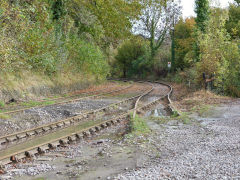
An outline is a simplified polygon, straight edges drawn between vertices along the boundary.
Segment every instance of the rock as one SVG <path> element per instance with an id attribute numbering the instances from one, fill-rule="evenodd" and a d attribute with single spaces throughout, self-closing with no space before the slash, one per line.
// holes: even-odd
<path id="1" fill-rule="evenodd" d="M 60 175 L 64 174 L 60 171 L 59 170 L 56 174 Z"/>

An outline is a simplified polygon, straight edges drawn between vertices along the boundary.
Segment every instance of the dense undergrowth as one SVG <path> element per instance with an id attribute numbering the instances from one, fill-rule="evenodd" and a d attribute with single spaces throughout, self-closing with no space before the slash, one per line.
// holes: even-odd
<path id="1" fill-rule="evenodd" d="M 0 79 L 1 83 L 7 83 L 4 77 L 11 76 L 17 80 L 19 76 L 18 73 L 28 72 L 28 74 L 35 74 L 34 77 L 39 76 L 56 79 L 58 77 L 74 74 L 77 76 L 86 77 L 93 76 L 98 80 L 103 79 L 107 76 L 109 69 L 106 56 L 100 46 L 96 44 L 97 34 L 94 32 L 95 40 L 91 34 L 93 30 L 97 31 L 98 28 L 92 17 L 92 22 L 88 22 L 87 27 L 90 32 L 88 33 L 84 33 L 88 30 L 82 30 L 82 26 L 77 25 L 78 19 L 77 15 L 73 14 L 72 9 L 73 4 L 58 0 L 59 1 L 43 0 L 36 1 L 20 0 L 13 1 L 5 0 L 1 0 L 0 13 Z M 87 37 L 91 38 L 94 40 L 87 40 Z"/>

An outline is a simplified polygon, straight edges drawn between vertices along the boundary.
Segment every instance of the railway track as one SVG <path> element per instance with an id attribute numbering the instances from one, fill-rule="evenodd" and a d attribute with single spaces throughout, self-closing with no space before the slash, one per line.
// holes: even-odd
<path id="1" fill-rule="evenodd" d="M 58 146 L 63 146 L 70 143 L 74 141 L 80 140 L 85 137 L 90 136 L 105 128 L 118 123 L 122 121 L 121 120 L 129 118 L 131 111 L 136 113 L 141 109 L 146 108 L 159 102 L 163 97 L 160 98 L 139 108 L 137 107 L 140 100 L 145 96 L 146 96 L 155 89 L 152 83 L 149 88 L 142 93 L 138 95 L 110 105 L 96 110 L 85 113 L 79 116 L 74 117 L 61 121 L 43 126 L 17 133 L 2 137 L 0 137 L 0 141 L 2 144 L 16 141 L 20 139 L 28 139 L 28 137 L 37 135 L 43 132 L 45 133 L 53 130 L 54 128 L 59 130 L 52 133 L 52 132 L 45 136 L 41 136 L 37 139 L 33 138 L 33 139 L 17 145 L 9 148 L 0 152 L 0 162 L 2 168 L 5 165 L 13 162 L 17 162 L 25 158 L 30 158 L 36 154 L 41 154 L 48 149 L 52 149 Z M 105 120 L 94 120 L 86 122 L 81 122 L 82 119 L 87 118 L 93 116 L 92 119 L 94 119 L 94 115 L 100 112 L 105 112 L 110 109 L 127 102 L 133 101 L 136 100 L 133 107 L 125 112 L 120 114 L 116 117 Z M 171 87 L 165 84 L 163 85 L 169 87 L 169 91 L 164 97 L 170 98 L 169 97 L 172 91 Z M 51 139 L 50 141 L 48 137 L 54 137 Z"/>
<path id="2" fill-rule="evenodd" d="M 104 112 L 110 109 L 115 108 L 119 105 L 126 103 L 135 99 L 139 97 L 141 95 L 137 95 L 132 97 L 131 97 L 116 103 L 113 103 L 107 106 L 91 111 L 86 112 L 77 116 L 75 116 L 62 120 L 47 124 L 30 129 L 15 133 L 0 137 L 0 145 L 6 144 L 9 143 L 16 142 L 21 139 L 26 139 L 32 136 L 35 136 L 40 134 L 44 134 L 50 131 L 58 130 L 69 126 L 88 118 L 92 118 L 98 114 L 99 113 Z"/>
<path id="3" fill-rule="evenodd" d="M 3 112 L 0 113 L 0 115 L 3 114 L 11 114 L 21 112 L 34 108 L 39 108 L 52 106 L 56 105 L 60 105 L 70 103 L 77 101 L 83 100 L 89 98 L 93 98 L 102 97 L 102 96 L 118 92 L 129 88 L 133 86 L 134 85 L 129 85 L 129 86 L 115 90 L 108 91 L 106 92 L 101 92 L 107 89 L 109 88 L 105 88 L 101 90 L 95 91 L 92 92 L 96 94 L 90 95 L 87 93 L 86 94 L 87 96 L 82 97 L 75 99 L 67 100 L 51 104 L 47 105 L 43 105 L 25 108 L 20 109 L 11 111 Z M 75 96 L 70 96 L 73 97 L 77 97 Z M 98 94 L 99 93 L 101 94 Z"/>

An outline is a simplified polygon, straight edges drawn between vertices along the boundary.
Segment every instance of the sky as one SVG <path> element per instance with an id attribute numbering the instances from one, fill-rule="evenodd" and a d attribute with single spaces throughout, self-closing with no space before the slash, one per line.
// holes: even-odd
<path id="1" fill-rule="evenodd" d="M 183 13 L 183 17 L 185 18 L 191 16 L 195 16 L 194 9 L 194 4 L 195 0 L 180 0 L 182 1 Z M 220 5 L 222 7 L 227 7 L 229 3 L 229 2 L 233 2 L 233 0 L 214 0 L 217 1 Z"/>

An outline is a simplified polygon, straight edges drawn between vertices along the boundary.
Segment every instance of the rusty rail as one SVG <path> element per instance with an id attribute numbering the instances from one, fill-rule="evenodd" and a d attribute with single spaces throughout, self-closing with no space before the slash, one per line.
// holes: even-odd
<path id="1" fill-rule="evenodd" d="M 118 123 L 122 121 L 120 120 L 127 119 L 130 115 L 130 113 L 136 110 L 140 110 L 137 108 L 138 103 L 142 97 L 146 96 L 148 94 L 153 91 L 153 85 L 151 88 L 140 95 L 132 97 L 126 100 L 119 102 L 121 103 L 137 98 L 137 99 L 134 105 L 134 108 L 129 110 L 125 113 L 115 118 L 110 119 L 81 130 L 71 134 L 61 137 L 58 138 L 54 140 L 46 142 L 42 144 L 26 149 L 7 155 L 3 157 L 0 157 L 0 163 L 2 167 L 7 164 L 14 162 L 17 162 L 24 158 L 29 158 L 33 156 L 35 154 L 40 154 L 44 152 L 46 150 L 51 149 L 57 146 L 62 146 L 85 137 L 92 135 L 101 130 L 105 128 Z M 156 103 L 161 99 L 164 98 L 162 97 L 159 99 L 141 107 L 141 109 L 148 107 Z M 103 110 L 105 111 L 107 107 L 105 107 L 100 109 L 90 112 L 90 114 L 94 114 Z M 169 93 L 165 96 L 164 97 L 168 97 L 170 99 L 169 97 L 172 92 L 172 87 L 168 85 L 167 85 L 170 89 Z M 87 114 L 84 115 L 80 117 L 86 117 Z M 154 83 L 158 83 L 160 82 L 156 82 Z M 165 85 L 167 84 L 162 84 Z"/>

